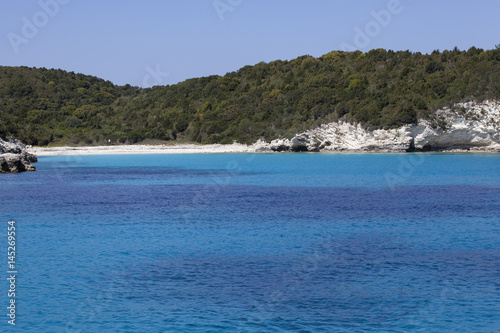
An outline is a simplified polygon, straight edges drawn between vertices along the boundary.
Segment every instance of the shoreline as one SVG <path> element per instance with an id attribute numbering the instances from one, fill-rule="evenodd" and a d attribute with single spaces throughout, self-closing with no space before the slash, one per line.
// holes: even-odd
<path id="1" fill-rule="evenodd" d="M 40 156 L 78 155 L 109 155 L 132 154 L 202 154 L 225 153 L 258 153 L 257 148 L 241 144 L 237 144 L 223 145 L 219 144 L 207 145 L 185 144 L 177 145 L 127 145 L 93 146 L 71 147 L 66 146 L 60 147 L 31 147 L 26 150 L 31 153 Z"/>
<path id="2" fill-rule="evenodd" d="M 239 144 L 235 143 L 226 145 L 220 144 L 201 145 L 193 144 L 165 145 L 121 145 L 99 146 L 93 146 L 71 147 L 67 146 L 57 147 L 32 147 L 26 148 L 28 152 L 37 156 L 54 156 L 77 155 L 113 155 L 168 154 L 205 154 L 238 153 L 282 153 L 263 148 L 262 146 Z M 437 153 L 478 154 L 499 154 L 500 152 L 494 150 L 482 149 L 479 147 L 475 147 L 468 149 L 446 149 L 434 151 L 416 152 L 417 153 Z M 411 152 L 383 150 L 323 150 L 318 153 L 345 154 L 406 154 Z M 295 152 L 285 152 L 289 154 Z"/>
<path id="3" fill-rule="evenodd" d="M 383 129 L 369 130 L 358 123 L 351 123 L 344 121 L 328 123 L 296 135 L 292 139 L 278 138 L 266 143 L 261 139 L 252 144 L 242 144 L 235 142 L 231 144 L 212 144 L 204 145 L 193 142 L 172 142 L 144 141 L 139 144 L 129 145 L 111 144 L 99 146 L 63 147 L 27 147 L 29 153 L 40 156 L 67 155 L 142 154 L 194 154 L 306 152 L 366 154 L 370 153 L 399 153 L 418 152 L 474 154 L 500 154 L 499 132 L 500 124 L 497 120 L 500 114 L 500 101 L 485 101 L 481 103 L 471 102 L 458 103 L 436 111 L 444 125 L 439 126 L 429 120 L 420 119 L 417 123 L 407 124 L 395 129 Z"/>

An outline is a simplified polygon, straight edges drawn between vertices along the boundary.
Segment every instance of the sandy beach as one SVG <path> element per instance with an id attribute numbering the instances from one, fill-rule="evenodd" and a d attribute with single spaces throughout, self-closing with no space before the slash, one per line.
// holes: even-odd
<path id="1" fill-rule="evenodd" d="M 168 145 L 121 145 L 99 146 L 71 147 L 31 147 L 27 148 L 27 152 L 40 156 L 75 155 L 108 155 L 131 154 L 207 154 L 230 153 L 273 153 L 273 151 L 266 145 L 259 142 L 252 145 L 239 144 L 237 143 L 225 145 L 220 144 L 204 145 L 190 144 Z M 453 148 L 434 151 L 436 153 L 461 153 L 498 154 L 498 150 L 492 150 L 481 147 L 475 147 L 468 149 L 453 149 Z M 327 149 L 320 151 L 324 153 L 362 153 L 366 154 L 381 153 L 402 153 L 402 151 L 378 150 L 363 150 L 357 149 L 329 150 Z"/>
<path id="2" fill-rule="evenodd" d="M 27 152 L 40 156 L 69 155 L 98 155 L 121 154 L 191 154 L 214 153 L 253 153 L 262 151 L 262 147 L 255 145 L 248 145 L 236 144 L 223 145 L 219 144 L 207 145 L 185 144 L 175 145 L 121 145 L 99 146 L 75 147 L 29 147 Z"/>

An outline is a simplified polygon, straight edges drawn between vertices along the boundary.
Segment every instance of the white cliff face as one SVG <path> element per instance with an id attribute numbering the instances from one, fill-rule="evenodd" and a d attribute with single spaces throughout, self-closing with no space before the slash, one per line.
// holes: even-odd
<path id="1" fill-rule="evenodd" d="M 472 102 L 456 104 L 452 109 L 448 108 L 437 111 L 436 116 L 441 118 L 441 121 L 445 123 L 444 127 L 433 128 L 429 121 L 422 120 L 415 126 L 410 129 L 414 140 L 415 149 L 424 149 L 427 147 L 431 149 L 456 148 L 465 148 L 491 150 L 500 150 L 500 102 L 496 101 L 487 101 L 479 104 Z"/>
<path id="2" fill-rule="evenodd" d="M 500 101 L 487 101 L 480 103 L 470 102 L 457 104 L 450 108 L 438 110 L 434 121 L 421 120 L 415 125 L 407 125 L 397 129 L 385 130 L 381 129 L 372 131 L 366 130 L 359 124 L 353 124 L 345 122 L 336 122 L 323 125 L 295 136 L 292 140 L 280 139 L 272 141 L 268 148 L 275 151 L 379 151 L 387 151 L 396 152 L 416 150 L 444 150 L 461 149 L 487 151 L 500 151 Z"/>
<path id="3" fill-rule="evenodd" d="M 405 151 L 410 145 L 412 139 L 408 132 L 407 127 L 402 128 L 395 130 L 383 130 L 367 131 L 361 125 L 342 122 L 324 125 L 319 128 L 305 133 L 319 139 L 325 145 L 324 150 L 334 151 L 339 150 L 375 151 L 379 150 L 398 151 Z"/>

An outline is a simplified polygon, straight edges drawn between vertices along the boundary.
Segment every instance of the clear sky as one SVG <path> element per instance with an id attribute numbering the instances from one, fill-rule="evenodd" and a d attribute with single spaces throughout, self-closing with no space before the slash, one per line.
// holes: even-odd
<path id="1" fill-rule="evenodd" d="M 144 86 L 172 84 L 189 78 L 217 74 L 221 75 L 244 66 L 278 59 L 289 60 L 305 54 L 320 56 L 333 50 L 359 49 L 365 51 L 375 48 L 418 51 L 428 53 L 436 49 L 467 49 L 473 46 L 491 50 L 500 42 L 500 0 L 492 0 L 301 0 L 54 0 L 25 1 L 0 0 L 0 65 L 57 68 L 97 76 L 117 84 Z"/>

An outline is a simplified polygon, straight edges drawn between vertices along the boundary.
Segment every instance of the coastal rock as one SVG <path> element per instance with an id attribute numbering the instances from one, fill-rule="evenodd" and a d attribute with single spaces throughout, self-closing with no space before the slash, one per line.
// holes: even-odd
<path id="1" fill-rule="evenodd" d="M 419 120 L 417 124 L 407 125 L 397 129 L 383 130 L 385 129 L 371 130 L 365 129 L 362 125 L 345 122 L 335 122 L 322 125 L 316 128 L 297 135 L 290 140 L 284 139 L 273 140 L 268 147 L 273 151 L 368 151 L 387 152 L 468 150 L 477 151 L 495 151 L 500 152 L 500 101 L 486 101 L 481 103 L 471 102 L 459 103 L 450 108 L 445 108 L 437 111 L 434 120 Z"/>
<path id="2" fill-rule="evenodd" d="M 291 143 L 291 150 L 296 152 L 299 151 L 307 151 L 316 152 L 320 150 L 321 142 L 316 136 L 312 136 L 307 133 L 304 133 L 292 138 Z"/>
<path id="3" fill-rule="evenodd" d="M 271 141 L 271 143 L 269 145 L 269 149 L 276 152 L 290 151 L 291 149 L 291 144 L 290 140 L 286 139 L 278 139 Z"/>
<path id="4" fill-rule="evenodd" d="M 36 156 L 27 152 L 26 147 L 23 143 L 17 140 L 9 140 L 5 141 L 0 139 L 0 173 L 12 172 L 35 171 L 36 167 L 31 164 L 37 162 Z"/>
<path id="5" fill-rule="evenodd" d="M 300 135 L 301 140 L 309 142 L 308 151 L 316 151 L 320 150 L 331 151 L 407 151 L 411 145 L 412 138 L 406 127 L 395 130 L 380 130 L 370 131 L 365 129 L 359 124 L 351 124 L 344 121 L 339 123 L 332 123 L 324 125 Z"/>
<path id="6" fill-rule="evenodd" d="M 252 145 L 250 149 L 256 152 L 265 152 L 270 151 L 270 148 L 268 144 L 263 140 L 258 140 L 257 142 Z"/>
<path id="7" fill-rule="evenodd" d="M 435 150 L 466 149 L 492 151 L 500 151 L 500 103 L 496 102 L 489 101 L 482 103 L 469 102 L 467 103 L 460 103 L 451 108 L 440 110 L 436 113 L 436 117 L 440 122 L 440 127 L 426 120 L 419 121 L 417 125 L 411 128 L 411 132 L 414 139 L 414 145 L 416 150 Z"/>

